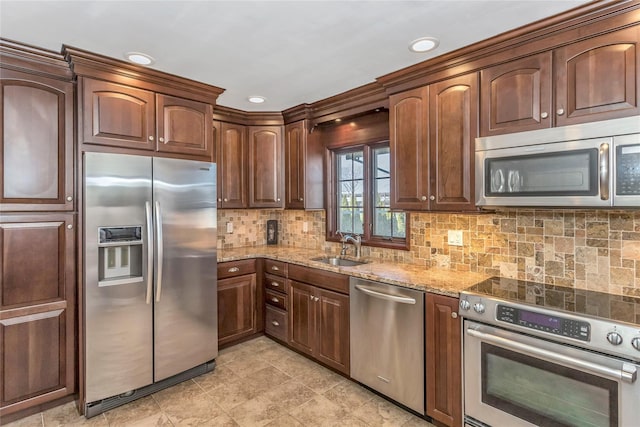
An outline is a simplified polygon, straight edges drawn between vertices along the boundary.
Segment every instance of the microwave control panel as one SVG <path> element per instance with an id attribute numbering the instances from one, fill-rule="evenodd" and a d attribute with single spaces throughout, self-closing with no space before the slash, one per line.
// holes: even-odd
<path id="1" fill-rule="evenodd" d="M 626 145 L 618 146 L 616 156 L 617 160 L 616 169 L 616 195 L 626 196 L 625 195 L 635 196 L 640 195 L 640 144 L 638 145 Z"/>

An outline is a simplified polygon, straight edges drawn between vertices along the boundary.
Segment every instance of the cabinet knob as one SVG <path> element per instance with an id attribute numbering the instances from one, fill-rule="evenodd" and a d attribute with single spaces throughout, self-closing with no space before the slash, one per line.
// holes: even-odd
<path id="1" fill-rule="evenodd" d="M 458 317 L 458 313 L 456 312 L 452 312 L 451 315 L 452 318 L 455 319 Z"/>
<path id="2" fill-rule="evenodd" d="M 319 301 L 319 297 L 314 297 L 314 301 L 316 302 Z"/>
<path id="3" fill-rule="evenodd" d="M 279 283 L 277 282 L 271 282 L 271 286 L 274 287 L 279 287 Z"/>
<path id="4" fill-rule="evenodd" d="M 218 198 L 218 202 L 222 202 L 222 198 Z"/>
<path id="5" fill-rule="evenodd" d="M 272 265 L 271 269 L 274 271 L 278 271 L 280 270 L 279 267 L 278 267 L 274 265 L 273 267 Z"/>
<path id="6" fill-rule="evenodd" d="M 238 272 L 239 270 L 239 268 L 237 267 L 232 267 L 228 269 L 228 272 L 231 273 Z"/>
<path id="7" fill-rule="evenodd" d="M 548 113 L 546 112 L 542 112 L 541 114 L 541 118 L 544 119 L 546 119 L 548 117 Z"/>
<path id="8" fill-rule="evenodd" d="M 270 323 L 272 323 L 272 325 L 278 327 L 276 326 L 280 326 L 279 322 L 278 322 L 274 320 Z"/>
<path id="9" fill-rule="evenodd" d="M 279 301 L 280 300 L 276 297 L 272 297 L 271 300 L 273 302 L 278 303 Z"/>
<path id="10" fill-rule="evenodd" d="M 152 136 L 150 136 L 148 137 L 149 141 L 154 141 L 154 137 Z"/>
<path id="11" fill-rule="evenodd" d="M 228 198 L 224 198 L 223 200 L 224 202 L 228 202 Z"/>
<path id="12" fill-rule="evenodd" d="M 280 202 L 282 200 L 279 198 L 277 198 L 277 202 Z"/>
<path id="13" fill-rule="evenodd" d="M 563 108 L 559 108 L 557 111 L 557 115 L 561 116 L 562 115 L 564 114 L 564 110 Z"/>
<path id="14" fill-rule="evenodd" d="M 299 197 L 299 201 L 303 202 L 301 201 L 305 200 L 301 197 L 300 199 Z"/>
<path id="15" fill-rule="evenodd" d="M 428 198 L 432 201 L 436 200 L 435 199 L 435 196 L 432 195 Z"/>
<path id="16" fill-rule="evenodd" d="M 66 200 L 69 202 L 73 201 L 73 197 L 72 196 L 68 196 L 67 195 Z"/>
<path id="17" fill-rule="evenodd" d="M 68 224 L 67 227 L 67 229 L 71 230 L 72 228 L 73 230 L 73 225 L 72 224 Z"/>
<path id="18" fill-rule="evenodd" d="M 427 199 L 427 197 L 425 196 L 421 196 L 421 201 L 426 201 Z"/>
<path id="19" fill-rule="evenodd" d="M 310 300 L 313 301 L 314 297 L 313 295 L 310 295 Z"/>
<path id="20" fill-rule="evenodd" d="M 159 137 L 159 142 L 164 143 L 164 141 L 165 141 L 163 137 Z"/>

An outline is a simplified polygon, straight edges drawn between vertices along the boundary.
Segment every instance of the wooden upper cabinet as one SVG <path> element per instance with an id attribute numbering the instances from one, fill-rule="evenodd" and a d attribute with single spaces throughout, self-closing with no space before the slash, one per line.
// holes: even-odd
<path id="1" fill-rule="evenodd" d="M 391 207 L 395 209 L 418 210 L 426 210 L 429 206 L 429 170 L 428 127 L 429 103 L 428 99 L 429 87 L 424 87 L 390 96 L 390 132 L 391 170 L 392 183 L 391 190 Z"/>
<path id="2" fill-rule="evenodd" d="M 478 77 L 477 72 L 432 84 L 429 89 L 430 167 L 431 185 L 430 210 L 449 210 L 458 211 L 475 209 L 474 164 L 474 145 L 477 134 L 478 112 Z"/>
<path id="3" fill-rule="evenodd" d="M 126 148 L 132 148 L 148 150 L 154 150 L 156 146 L 155 139 L 155 108 L 154 93 L 152 92 L 114 83 L 86 78 L 81 78 L 82 96 L 83 142 L 87 143 Z"/>
<path id="4" fill-rule="evenodd" d="M 284 149 L 285 157 L 285 207 L 289 209 L 322 209 L 324 205 L 324 182 L 323 159 L 323 147 L 316 134 L 309 135 L 306 121 L 302 120 L 285 126 L 285 145 Z"/>
<path id="5" fill-rule="evenodd" d="M 249 207 L 255 207 L 266 208 L 270 207 L 274 208 L 283 207 L 283 173 L 282 162 L 283 154 L 282 131 L 281 126 L 249 126 Z"/>
<path id="6" fill-rule="evenodd" d="M 62 211 L 74 209 L 74 155 L 73 150 L 74 132 L 73 83 L 12 70 L 0 69 L 0 115 L 2 122 L 0 141 L 0 155 L 2 166 L 0 177 L 0 204 L 2 212 L 15 211 Z"/>
<path id="7" fill-rule="evenodd" d="M 640 114 L 638 101 L 640 82 L 640 25 L 632 27 L 565 46 L 554 51 L 554 75 L 556 83 L 556 124 L 560 126 L 636 115 Z"/>
<path id="8" fill-rule="evenodd" d="M 545 128 L 552 126 L 553 113 L 551 101 L 552 87 L 551 77 L 552 71 L 551 61 L 552 55 L 550 51 L 481 70 L 481 77 L 480 136 L 487 136 Z"/>
<path id="9" fill-rule="evenodd" d="M 156 98 L 157 118 L 157 150 L 160 152 L 190 154 L 212 158 L 214 148 L 212 114 L 212 105 L 172 96 L 157 94 Z"/>
<path id="10" fill-rule="evenodd" d="M 245 126 L 221 122 L 216 122 L 216 128 L 219 128 L 216 153 L 217 157 L 218 197 L 218 208 L 245 208 L 248 206 L 247 199 L 247 160 L 248 154 L 247 149 L 246 130 Z"/>
<path id="11" fill-rule="evenodd" d="M 213 161 L 214 147 L 212 113 L 212 106 L 206 103 L 153 92 L 111 82 L 81 77 L 82 97 L 82 125 L 83 143 L 132 149 L 155 151 L 168 154 L 195 156 L 207 161 Z"/>

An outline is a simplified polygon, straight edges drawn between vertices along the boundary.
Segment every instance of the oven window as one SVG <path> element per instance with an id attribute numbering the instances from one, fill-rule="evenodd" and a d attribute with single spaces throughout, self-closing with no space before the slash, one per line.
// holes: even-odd
<path id="1" fill-rule="evenodd" d="M 482 402 L 539 426 L 579 426 L 618 427 L 618 384 L 614 381 L 511 351 L 482 342 Z"/>

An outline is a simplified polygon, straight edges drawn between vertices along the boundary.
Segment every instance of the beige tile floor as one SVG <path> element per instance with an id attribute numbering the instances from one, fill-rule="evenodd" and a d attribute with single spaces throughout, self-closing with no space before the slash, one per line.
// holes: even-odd
<path id="1" fill-rule="evenodd" d="M 270 426 L 276 427 L 305 426 L 315 427 L 336 426 L 373 427 L 377 426 L 428 427 L 432 425 L 360 386 L 265 337 L 260 337 L 221 351 L 214 371 L 107 412 L 88 420 L 78 415 L 73 402 L 11 423 L 5 427 L 98 426 Z"/>

